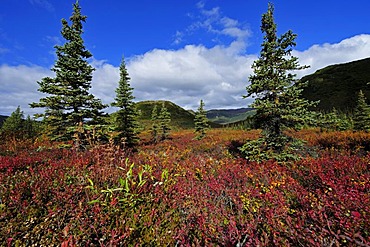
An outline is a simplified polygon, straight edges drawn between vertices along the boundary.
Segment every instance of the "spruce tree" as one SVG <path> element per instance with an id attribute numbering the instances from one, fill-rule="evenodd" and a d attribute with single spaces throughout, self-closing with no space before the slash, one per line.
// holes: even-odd
<path id="1" fill-rule="evenodd" d="M 120 69 L 120 78 L 118 87 L 116 90 L 116 96 L 115 101 L 111 105 L 119 108 L 115 116 L 116 116 L 114 127 L 115 131 L 118 131 L 118 134 L 116 142 L 123 143 L 129 147 L 133 147 L 137 143 L 138 139 L 138 132 L 137 113 L 135 104 L 133 101 L 135 97 L 133 95 L 133 88 L 129 85 L 130 78 L 126 68 L 124 58 L 122 58 Z"/>
<path id="2" fill-rule="evenodd" d="M 370 129 L 370 108 L 366 101 L 367 100 L 365 96 L 362 91 L 363 90 L 360 90 L 358 96 L 357 104 L 355 109 L 353 118 L 354 126 L 353 125 L 354 130 L 359 131 L 369 131 Z"/>
<path id="3" fill-rule="evenodd" d="M 320 127 L 320 131 L 339 131 L 344 130 L 353 129 L 353 123 L 352 118 L 345 113 L 341 112 L 340 112 L 335 108 L 333 108 L 330 112 L 324 113 L 317 113 L 316 116 L 316 127 Z"/>
<path id="4" fill-rule="evenodd" d="M 15 111 L 11 113 L 10 117 L 7 118 L 4 122 L 0 129 L 0 133 L 2 138 L 5 140 L 11 139 L 15 141 L 17 140 L 24 139 L 30 139 L 34 138 L 37 134 L 38 132 L 37 125 L 34 120 L 33 121 L 29 115 L 28 115 L 26 119 L 24 119 L 24 114 L 21 110 L 20 106 L 18 106 Z"/>
<path id="5" fill-rule="evenodd" d="M 151 134 L 152 140 L 154 143 L 158 142 L 159 131 L 158 114 L 158 109 L 156 104 L 155 104 L 152 110 L 151 117 L 152 124 L 151 129 Z"/>
<path id="6" fill-rule="evenodd" d="M 93 95 L 88 92 L 91 87 L 92 74 L 95 69 L 86 61 L 93 56 L 85 47 L 82 37 L 83 31 L 83 23 L 88 18 L 81 14 L 81 9 L 77 0 L 73 7 L 73 13 L 70 18 L 71 24 L 66 20 L 62 18 L 62 29 L 61 33 L 66 42 L 63 46 L 55 46 L 57 58 L 56 62 L 51 70 L 56 73 L 54 78 L 46 77 L 39 82 L 39 87 L 38 91 L 49 95 L 40 99 L 40 102 L 31 104 L 31 107 L 37 107 L 46 108 L 44 113 L 35 115 L 38 117 L 43 117 L 44 121 L 48 127 L 52 139 L 58 139 L 62 140 L 69 139 L 72 135 L 78 133 L 75 128 L 80 128 L 84 129 L 84 126 L 89 120 L 90 124 L 101 124 L 103 114 L 101 110 L 107 107 L 102 102 Z M 72 133 L 68 132 L 72 129 Z"/>
<path id="7" fill-rule="evenodd" d="M 159 124 L 160 136 L 161 140 L 164 140 L 168 138 L 170 130 L 171 130 L 170 124 L 171 120 L 171 115 L 168 111 L 165 105 L 165 101 L 163 101 L 161 110 L 158 117 Z"/>
<path id="8" fill-rule="evenodd" d="M 206 134 L 206 131 L 209 127 L 208 120 L 206 116 L 206 112 L 204 109 L 205 104 L 204 103 L 201 99 L 199 107 L 196 113 L 194 121 L 195 127 L 195 133 L 197 134 L 195 138 L 199 140 L 204 138 Z"/>
<path id="9" fill-rule="evenodd" d="M 307 108 L 313 104 L 300 97 L 302 90 L 299 80 L 295 79 L 296 75 L 291 72 L 307 68 L 307 66 L 300 66 L 298 62 L 298 58 L 291 55 L 292 49 L 295 45 L 296 35 L 290 30 L 279 37 L 277 35 L 277 26 L 274 20 L 274 8 L 271 2 L 268 6 L 268 11 L 262 15 L 262 21 L 261 30 L 264 35 L 260 57 L 253 63 L 252 68 L 254 72 L 249 78 L 251 84 L 246 88 L 248 93 L 245 97 L 252 96 L 256 98 L 252 105 L 256 110 L 255 121 L 262 130 L 262 135 L 260 139 L 251 145 L 251 143 L 247 143 L 242 149 L 248 156 L 248 153 L 260 153 L 261 151 L 265 153 L 265 158 L 282 155 L 288 143 L 292 140 L 284 134 L 284 130 L 288 128 L 298 128 L 309 116 Z M 256 144 L 260 150 L 250 150 L 255 148 Z"/>
<path id="10" fill-rule="evenodd" d="M 30 115 L 27 115 L 27 118 L 25 119 L 23 128 L 25 135 L 26 138 L 34 138 L 38 133 L 38 127 L 36 122 L 32 119 L 31 119 Z"/>
<path id="11" fill-rule="evenodd" d="M 12 112 L 10 116 L 4 121 L 2 126 L 0 130 L 1 133 L 7 135 L 13 135 L 18 136 L 23 135 L 20 133 L 24 131 L 24 114 L 19 105 L 14 112 Z"/>

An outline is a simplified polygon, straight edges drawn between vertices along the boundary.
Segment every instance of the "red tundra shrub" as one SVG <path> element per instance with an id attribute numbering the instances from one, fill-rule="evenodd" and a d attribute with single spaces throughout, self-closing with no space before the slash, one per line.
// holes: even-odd
<path id="1" fill-rule="evenodd" d="M 157 144 L 141 144 L 136 152 L 128 152 L 113 148 L 98 147 L 93 150 L 82 152 L 54 149 L 37 152 L 29 150 L 12 157 L 0 156 L 0 246 L 10 246 L 168 246 L 340 246 L 368 246 L 370 242 L 370 185 L 369 156 L 329 154 L 321 154 L 321 158 L 305 158 L 300 161 L 283 165 L 271 161 L 260 164 L 252 163 L 234 156 L 232 147 L 256 137 L 259 132 L 251 132 L 223 129 L 210 131 L 202 141 L 194 140 L 194 134 L 190 131 L 172 133 L 172 138 Z M 314 132 L 310 138 L 308 130 L 307 136 L 313 144 L 318 137 Z"/>
<path id="2" fill-rule="evenodd" d="M 311 146 L 315 146 L 328 151 L 341 151 L 348 154 L 359 154 L 363 155 L 370 150 L 370 133 L 366 132 L 341 131 L 323 132 L 318 129 L 305 129 L 298 132 L 292 132 L 291 134 L 297 137 L 306 141 Z"/>

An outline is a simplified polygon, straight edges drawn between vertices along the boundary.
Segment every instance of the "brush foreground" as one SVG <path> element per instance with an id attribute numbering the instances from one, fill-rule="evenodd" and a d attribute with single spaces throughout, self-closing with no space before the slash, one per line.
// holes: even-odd
<path id="1" fill-rule="evenodd" d="M 172 133 L 172 139 L 156 144 L 140 144 L 137 151 L 130 153 L 109 146 L 102 146 L 83 152 L 54 148 L 34 149 L 30 147 L 11 152 L 1 149 L 0 168 L 0 246 L 213 246 L 370 246 L 370 156 L 366 154 L 370 146 L 370 135 L 365 133 L 339 132 L 324 133 L 314 130 L 305 130 L 294 134 L 307 140 L 307 155 L 300 161 L 282 164 L 271 161 L 258 164 L 249 162 L 239 156 L 238 149 L 246 140 L 256 138 L 259 132 L 222 129 L 210 131 L 202 141 L 195 140 L 192 131 Z"/>

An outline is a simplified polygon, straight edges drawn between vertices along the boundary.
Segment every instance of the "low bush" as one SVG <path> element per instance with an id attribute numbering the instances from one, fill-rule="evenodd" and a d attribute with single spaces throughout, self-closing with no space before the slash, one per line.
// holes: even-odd
<path id="1" fill-rule="evenodd" d="M 258 164 L 234 156 L 228 151 L 233 146 L 257 135 L 233 130 L 212 130 L 202 141 L 194 140 L 192 131 L 172 134 L 173 138 L 157 144 L 140 145 L 135 153 L 104 147 L 100 147 L 84 152 L 62 149 L 31 151 L 19 151 L 16 155 L 0 157 L 0 246 L 7 246 L 208 246 L 368 246 L 370 242 L 370 156 L 322 154 L 320 158 L 307 158 L 284 165 L 269 161 Z"/>

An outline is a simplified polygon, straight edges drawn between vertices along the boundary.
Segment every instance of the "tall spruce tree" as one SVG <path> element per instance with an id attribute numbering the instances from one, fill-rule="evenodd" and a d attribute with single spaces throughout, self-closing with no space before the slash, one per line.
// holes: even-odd
<path id="1" fill-rule="evenodd" d="M 354 130 L 359 131 L 369 131 L 370 129 L 370 108 L 366 101 L 367 100 L 362 90 L 360 90 L 358 96 L 357 105 L 354 112 L 353 118 L 354 126 L 353 125 Z"/>
<path id="2" fill-rule="evenodd" d="M 0 133 L 7 135 L 13 135 L 18 136 L 23 134 L 24 133 L 20 133 L 24 131 L 24 114 L 21 110 L 20 106 L 18 106 L 15 111 L 11 113 L 11 114 L 4 122 L 0 130 Z"/>
<path id="3" fill-rule="evenodd" d="M 291 55 L 292 48 L 296 45 L 295 41 L 296 37 L 290 30 L 279 37 L 277 35 L 277 26 L 274 20 L 274 7 L 270 2 L 267 12 L 262 15 L 262 21 L 261 30 L 264 35 L 260 57 L 252 65 L 254 72 L 249 78 L 251 84 L 246 88 L 248 93 L 245 97 L 254 96 L 256 99 L 252 105 L 256 110 L 255 121 L 262 130 L 262 136 L 255 144 L 265 153 L 267 159 L 272 157 L 281 155 L 285 150 L 287 143 L 291 141 L 289 137 L 285 135 L 283 131 L 288 128 L 298 128 L 309 116 L 308 107 L 314 104 L 301 98 L 302 86 L 292 73 L 292 71 L 305 69 L 309 66 L 300 66 L 298 62 L 298 58 Z M 251 143 L 247 143 L 242 149 L 248 156 L 248 153 L 260 153 L 261 150 L 256 151 Z"/>
<path id="4" fill-rule="evenodd" d="M 204 109 L 205 104 L 204 104 L 203 100 L 201 100 L 197 112 L 196 112 L 194 120 L 196 137 L 195 138 L 199 140 L 204 138 L 206 134 L 206 131 L 209 127 L 208 118 L 207 120 L 206 112 Z"/>
<path id="5" fill-rule="evenodd" d="M 102 102 L 93 95 L 88 92 L 91 87 L 92 74 L 95 69 L 86 61 L 93 56 L 85 47 L 82 37 L 83 31 L 83 27 L 82 23 L 86 21 L 87 17 L 81 14 L 81 9 L 77 0 L 73 7 L 73 13 L 70 18 L 71 24 L 70 26 L 66 19 L 62 19 L 62 29 L 61 33 L 66 42 L 63 46 L 55 45 L 57 60 L 52 70 L 56 75 L 54 78 L 46 77 L 39 82 L 39 87 L 38 91 L 48 94 L 48 96 L 40 99 L 40 102 L 29 104 L 33 107 L 37 107 L 46 108 L 44 113 L 35 115 L 38 117 L 43 117 L 44 121 L 48 126 L 49 134 L 53 139 L 62 140 L 69 139 L 73 134 L 78 133 L 75 128 L 83 128 L 88 121 L 92 124 L 97 124 L 102 122 L 103 113 L 101 110 L 107 107 Z M 72 133 L 68 132 L 72 129 Z"/>
<path id="6" fill-rule="evenodd" d="M 116 142 L 127 145 L 129 147 L 133 147 L 137 143 L 138 139 L 138 127 L 137 116 L 138 116 L 135 103 L 134 104 L 133 88 L 129 85 L 130 78 L 126 68 L 124 58 L 122 58 L 120 69 L 120 78 L 118 87 L 116 90 L 116 95 L 115 102 L 112 103 L 112 106 L 118 107 L 119 109 L 116 114 L 115 125 L 114 123 L 115 131 L 119 132 Z"/>
<path id="7" fill-rule="evenodd" d="M 33 138 L 38 134 L 37 127 L 37 126 L 34 120 L 33 121 L 29 115 L 28 115 L 26 119 L 24 119 L 24 114 L 19 105 L 13 113 L 7 118 L 6 119 L 0 129 L 0 133 L 2 140 L 6 140 L 13 139 L 11 140 L 29 139 Z"/>
<path id="8" fill-rule="evenodd" d="M 37 123 L 32 119 L 31 119 L 30 115 L 27 115 L 27 118 L 25 119 L 23 129 L 24 129 L 25 137 L 31 139 L 31 138 L 35 138 L 38 134 L 39 127 Z"/>
<path id="9" fill-rule="evenodd" d="M 161 110 L 160 111 L 158 118 L 159 124 L 160 136 L 161 140 L 164 140 L 168 138 L 170 130 L 171 130 L 170 124 L 171 120 L 171 115 L 168 111 L 165 105 L 165 101 L 163 101 Z"/>
<path id="10" fill-rule="evenodd" d="M 151 138 L 154 143 L 158 142 L 159 136 L 159 132 L 158 113 L 158 109 L 156 104 L 155 104 L 152 110 L 151 117 L 152 124 L 151 129 Z"/>

